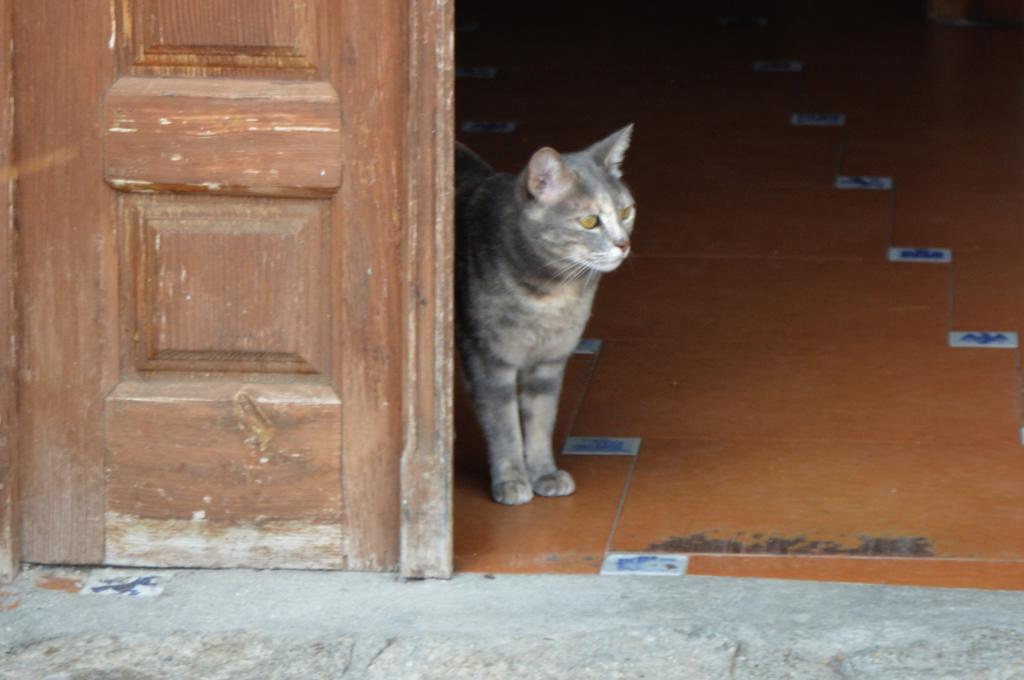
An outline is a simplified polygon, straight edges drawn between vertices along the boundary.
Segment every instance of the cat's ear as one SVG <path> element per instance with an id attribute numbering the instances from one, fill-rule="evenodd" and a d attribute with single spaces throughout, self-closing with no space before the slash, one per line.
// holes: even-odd
<path id="1" fill-rule="evenodd" d="M 620 167 L 630 143 L 634 124 L 630 124 L 591 146 L 587 151 L 597 163 L 604 166 L 613 177 L 620 178 L 622 174 Z"/>
<path id="2" fill-rule="evenodd" d="M 541 203 L 550 204 L 559 200 L 572 186 L 575 180 L 572 172 L 566 165 L 559 153 L 550 147 L 544 147 L 535 152 L 529 162 L 527 170 L 527 189 L 532 196 Z"/>

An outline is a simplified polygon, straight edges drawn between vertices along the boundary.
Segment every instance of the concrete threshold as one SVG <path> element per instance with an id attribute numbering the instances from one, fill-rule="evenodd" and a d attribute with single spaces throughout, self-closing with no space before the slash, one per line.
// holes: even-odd
<path id="1" fill-rule="evenodd" d="M 221 571 L 69 570 L 33 568 L 0 591 L 0 679 L 297 678 L 897 678 L 1024 678 L 1024 593 L 913 588 L 701 577 L 460 575 L 450 581 L 404 582 L 388 574 L 228 570 Z"/>

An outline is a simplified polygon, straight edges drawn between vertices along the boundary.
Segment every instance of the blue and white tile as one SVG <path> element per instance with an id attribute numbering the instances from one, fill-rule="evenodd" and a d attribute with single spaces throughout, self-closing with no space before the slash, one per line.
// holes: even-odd
<path id="1" fill-rule="evenodd" d="M 1007 331 L 955 331 L 949 333 L 949 346 L 956 348 L 1010 349 L 1016 349 L 1019 345 L 1018 333 Z"/>
<path id="2" fill-rule="evenodd" d="M 952 263 L 952 250 L 943 248 L 901 247 L 890 247 L 888 250 L 888 260 L 892 262 L 916 262 L 942 264 Z"/>
<path id="3" fill-rule="evenodd" d="M 465 133 L 484 134 L 509 134 L 515 132 L 518 126 L 515 121 L 503 120 L 490 121 L 480 120 L 468 120 L 463 123 L 460 130 Z"/>
<path id="4" fill-rule="evenodd" d="M 113 595 L 125 597 L 142 598 L 156 597 L 162 593 L 165 586 L 173 574 L 169 572 L 158 572 L 144 573 L 136 572 L 126 573 L 112 572 L 108 570 L 104 570 L 92 573 L 79 593 L 91 595 Z"/>
<path id="5" fill-rule="evenodd" d="M 494 79 L 497 75 L 498 71 L 496 67 L 490 66 L 478 66 L 474 67 L 456 67 L 456 77 L 464 79 Z"/>
<path id="6" fill-rule="evenodd" d="M 790 125 L 795 126 L 822 127 L 843 127 L 846 123 L 846 115 L 842 113 L 806 112 L 794 113 L 790 115 Z"/>
<path id="7" fill-rule="evenodd" d="M 836 177 L 834 185 L 836 189 L 851 190 L 879 190 L 883 191 L 892 190 L 894 186 L 893 178 L 889 176 L 849 175 L 841 175 Z"/>
<path id="8" fill-rule="evenodd" d="M 799 73 L 803 71 L 804 66 L 802 61 L 796 60 L 781 59 L 779 60 L 758 60 L 753 63 L 753 71 L 759 73 Z"/>
<path id="9" fill-rule="evenodd" d="M 600 572 L 601 575 L 620 576 L 681 576 L 686 573 L 688 564 L 688 556 L 684 555 L 664 554 L 618 553 L 610 553 L 605 556 Z"/>
<path id="10" fill-rule="evenodd" d="M 575 354 L 596 355 L 600 353 L 603 343 L 601 339 L 595 338 L 582 338 L 574 351 Z"/>
<path id="11" fill-rule="evenodd" d="M 642 438 L 588 437 L 568 437 L 562 451 L 562 455 L 591 455 L 614 456 L 637 456 L 642 442 Z"/>
<path id="12" fill-rule="evenodd" d="M 719 17 L 719 25 L 724 28 L 763 28 L 767 26 L 769 22 L 767 17 L 759 15 L 723 15 Z"/>

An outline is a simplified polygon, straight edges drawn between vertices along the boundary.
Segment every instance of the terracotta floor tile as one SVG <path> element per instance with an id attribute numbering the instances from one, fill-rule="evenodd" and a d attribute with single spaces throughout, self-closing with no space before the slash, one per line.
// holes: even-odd
<path id="1" fill-rule="evenodd" d="M 824 63 L 812 60 L 805 68 L 799 106 L 802 110 L 843 112 L 847 117 L 847 132 L 850 137 L 856 137 L 866 130 L 873 134 L 883 133 L 889 138 L 919 129 L 921 117 L 931 111 L 934 95 L 927 76 L 927 63 L 906 60 L 867 63 L 860 61 Z"/>
<path id="2" fill-rule="evenodd" d="M 1024 331 L 1024 247 L 994 251 L 990 250 L 978 251 L 957 251 L 954 269 L 955 302 L 954 313 L 954 328 L 959 329 L 999 330 Z"/>
<path id="3" fill-rule="evenodd" d="M 840 131 L 836 128 L 792 127 L 785 118 L 776 123 L 763 121 L 758 125 L 703 129 L 685 129 L 651 139 L 646 146 L 639 146 L 642 133 L 638 128 L 636 140 L 639 148 L 630 157 L 625 171 L 628 183 L 635 188 L 638 199 L 646 202 L 650 196 L 675 197 L 682 192 L 721 188 L 766 190 L 772 188 L 799 187 L 832 187 L 837 167 Z"/>
<path id="4" fill-rule="evenodd" d="M 1024 590 L 1024 561 L 987 561 L 969 560 L 858 558 L 803 556 L 799 557 L 763 555 L 754 556 L 736 555 L 696 555 L 690 558 L 687 574 L 693 576 L 710 576 L 808 580 L 926 587 L 1004 590 Z"/>
<path id="5" fill-rule="evenodd" d="M 1014 193 L 998 192 L 983 188 L 965 192 L 957 190 L 949 182 L 926 186 L 915 183 L 902 182 L 897 184 L 893 236 L 893 244 L 952 248 L 956 259 L 956 253 L 965 250 L 989 250 L 998 252 L 1007 248 L 1024 249 L 1024 201 Z"/>
<path id="6" fill-rule="evenodd" d="M 895 557 L 925 557 L 1009 560 L 1024 557 L 1024 455 L 1019 442 L 977 445 L 960 443 L 900 444 L 857 443 L 834 439 L 827 441 L 695 441 L 646 438 L 612 543 L 613 550 L 694 553 L 749 553 Z"/>
<path id="7" fill-rule="evenodd" d="M 822 347 L 841 347 L 856 339 L 867 341 L 880 336 L 931 345 L 943 341 L 948 325 L 948 268 L 936 265 L 896 264 L 883 261 L 881 248 L 876 246 L 873 261 L 670 258 L 638 257 L 603 279 L 587 334 L 611 340 L 669 340 L 673 349 L 709 354 L 724 346 L 754 346 L 763 357 L 774 351 L 792 352 L 795 346 L 813 352 Z"/>
<path id="8" fill-rule="evenodd" d="M 623 436 L 725 439 L 808 439 L 824 441 L 896 442 L 1002 444 L 1019 442 L 1015 351 L 984 349 L 949 349 L 944 335 L 936 338 L 933 344 L 896 338 L 888 340 L 881 329 L 876 339 L 843 341 L 842 337 L 810 347 L 794 340 L 794 351 L 773 346 L 707 347 L 695 350 L 674 342 L 606 342 L 572 434 L 580 436 Z"/>
<path id="9" fill-rule="evenodd" d="M 894 178 L 897 190 L 912 188 L 917 192 L 931 192 L 940 197 L 949 194 L 949 198 L 970 198 L 974 191 L 982 191 L 990 196 L 1011 189 L 1024 174 L 1024 165 L 1012 143 L 999 143 L 999 135 L 981 135 L 976 131 L 963 131 L 951 126 L 937 127 L 894 133 L 877 130 L 848 131 L 842 151 L 841 173 L 857 175 L 888 175 Z"/>
<path id="10" fill-rule="evenodd" d="M 463 571 L 577 573 L 595 572 L 599 567 L 632 459 L 585 456 L 559 456 L 558 464 L 574 475 L 578 489 L 573 496 L 558 499 L 536 498 L 527 505 L 515 507 L 502 506 L 491 500 L 485 445 L 470 408 L 465 391 L 460 384 L 455 401 L 455 552 L 456 568 Z M 561 450 L 567 430 L 583 393 L 593 358 L 588 355 L 576 355 L 571 359 L 567 370 L 554 441 L 556 450 Z"/>
<path id="11" fill-rule="evenodd" d="M 578 490 L 571 496 L 562 498 L 536 498 L 528 504 L 512 507 L 499 505 L 490 500 L 486 469 L 457 470 L 455 492 L 455 568 L 461 571 L 494 572 L 596 573 L 599 569 L 632 459 L 624 457 L 580 456 L 560 456 L 558 464 L 574 476 Z"/>
<path id="12" fill-rule="evenodd" d="M 762 188 L 754 185 L 743 189 L 684 189 L 678 192 L 647 193 L 641 184 L 637 186 L 638 221 L 633 240 L 638 254 L 664 256 L 670 255 L 857 258 L 878 259 L 883 258 L 889 235 L 893 198 L 886 192 L 839 191 L 831 187 Z"/>
<path id="13" fill-rule="evenodd" d="M 935 32 L 915 22 L 880 22 L 876 25 L 869 22 L 854 20 L 832 24 L 826 27 L 815 23 L 796 27 L 786 35 L 793 53 L 812 63 L 829 64 L 857 63 L 861 64 L 898 63 L 927 58 L 922 54 Z"/>

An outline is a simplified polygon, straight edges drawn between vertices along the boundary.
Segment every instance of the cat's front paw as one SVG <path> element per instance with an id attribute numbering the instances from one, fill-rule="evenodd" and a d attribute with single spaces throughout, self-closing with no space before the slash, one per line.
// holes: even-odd
<path id="1" fill-rule="evenodd" d="M 492 497 L 496 502 L 507 505 L 517 505 L 524 504 L 532 500 L 534 494 L 529 483 L 519 480 L 497 482 L 491 485 Z"/>
<path id="2" fill-rule="evenodd" d="M 537 494 L 543 496 L 566 496 L 572 494 L 575 489 L 575 484 L 571 475 L 567 472 L 563 470 L 557 470 L 554 472 L 540 477 L 533 482 L 533 491 Z"/>

